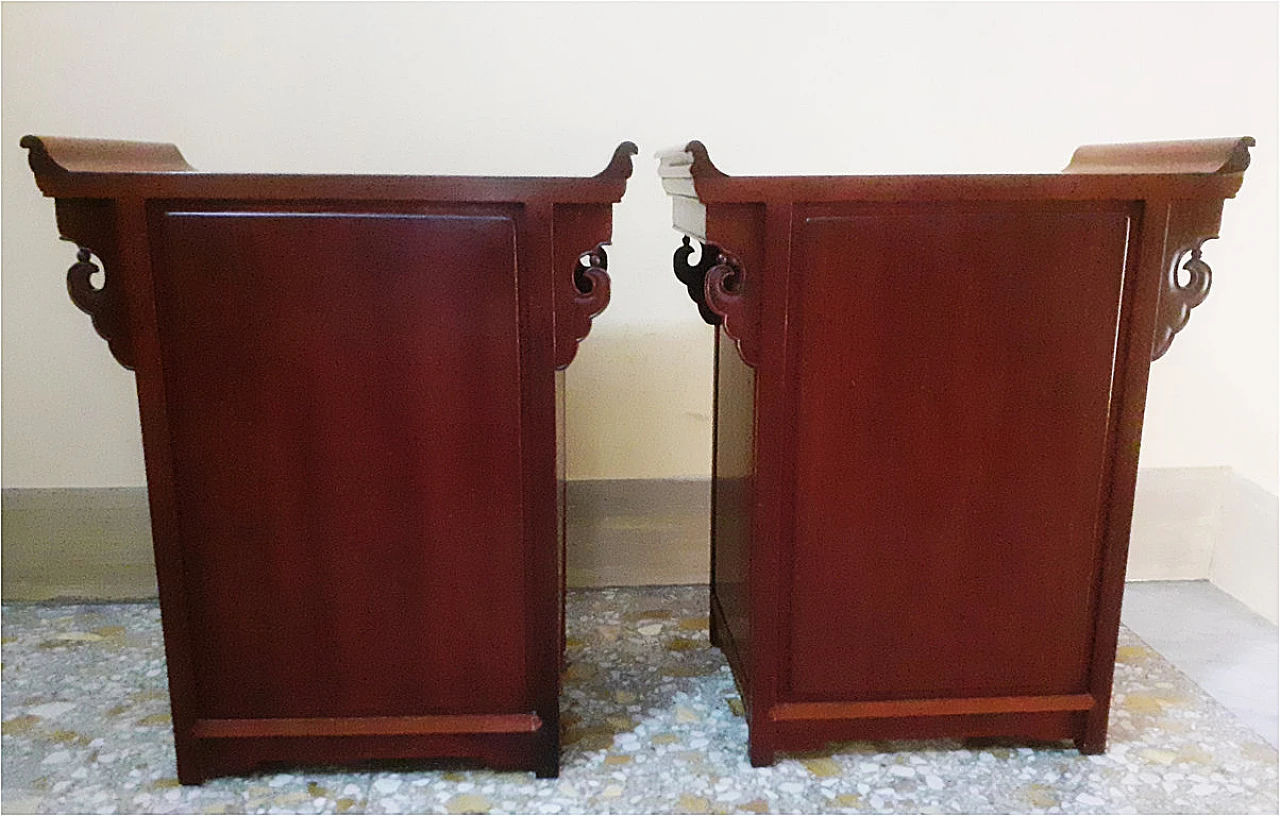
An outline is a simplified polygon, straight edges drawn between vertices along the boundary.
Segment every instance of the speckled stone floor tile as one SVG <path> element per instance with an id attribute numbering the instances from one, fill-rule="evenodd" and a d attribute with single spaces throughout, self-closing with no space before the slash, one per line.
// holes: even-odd
<path id="1" fill-rule="evenodd" d="M 215 780 L 189 789 L 176 784 L 158 613 L 154 605 L 4 606 L 0 699 L 3 704 L 3 812 L 13 813 L 866 813 L 1277 813 L 1277 752 L 1129 632 L 1122 629 L 1109 751 L 1103 756 L 1083 757 L 1071 748 L 995 744 L 979 749 L 951 741 L 841 744 L 815 754 L 786 755 L 772 768 L 749 767 L 742 707 L 724 659 L 707 641 L 705 587 L 661 587 L 573 591 L 569 599 L 568 661 L 562 700 L 562 773 L 558 780 L 538 780 L 528 773 L 434 769 L 402 764 L 350 772 L 310 769 Z"/>

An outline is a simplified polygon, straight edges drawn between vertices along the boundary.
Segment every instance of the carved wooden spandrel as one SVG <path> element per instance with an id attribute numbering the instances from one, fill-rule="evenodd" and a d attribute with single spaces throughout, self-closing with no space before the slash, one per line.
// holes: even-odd
<path id="1" fill-rule="evenodd" d="M 742 264 L 734 255 L 721 248 L 717 248 L 713 265 L 707 270 L 704 286 L 707 307 L 721 318 L 724 332 L 736 343 L 739 353 L 745 363 L 754 368 L 758 364 L 757 337 L 759 327 L 758 316 L 749 296 L 750 283 Z"/>
<path id="2" fill-rule="evenodd" d="M 573 285 L 572 310 L 568 318 L 572 326 L 571 354 L 565 359 L 557 359 L 557 369 L 563 369 L 571 362 L 579 343 L 587 337 L 591 329 L 593 318 L 602 313 L 609 303 L 611 295 L 611 283 L 608 271 L 608 257 L 604 244 L 600 243 L 594 248 L 580 256 L 573 269 Z"/>
<path id="3" fill-rule="evenodd" d="M 1173 254 L 1161 287 L 1156 331 L 1152 347 L 1152 361 L 1158 360 L 1167 353 L 1176 334 L 1186 326 L 1190 318 L 1191 310 L 1205 301 L 1211 287 L 1212 269 L 1202 258 L 1202 245 L 1206 239 L 1198 239 L 1188 246 L 1178 248 Z M 1182 273 L 1186 273 L 1187 279 L 1185 283 L 1181 281 Z"/>
<path id="4" fill-rule="evenodd" d="M 126 369 L 134 370 L 134 355 L 130 338 L 129 315 L 123 284 L 123 270 L 114 232 L 115 209 L 111 202 L 103 200 L 79 199 L 58 201 L 56 208 L 59 231 L 63 239 L 77 245 L 76 261 L 67 271 L 66 280 L 68 293 L 75 306 L 90 316 L 95 332 L 106 341 L 114 358 Z"/>
<path id="5" fill-rule="evenodd" d="M 605 247 L 610 241 L 612 230 L 611 209 L 606 206 L 590 204 L 557 204 L 552 215 L 553 254 L 556 308 L 555 313 L 555 366 L 557 370 L 566 369 L 575 358 L 579 345 L 590 333 L 593 319 L 605 310 L 611 295 L 611 283 L 608 272 L 609 260 Z M 623 142 L 616 148 L 609 165 L 593 179 L 614 184 L 624 184 L 633 173 L 632 159 L 638 150 L 632 142 Z"/>
<path id="6" fill-rule="evenodd" d="M 1213 270 L 1202 256 L 1205 243 L 1218 237 L 1224 202 L 1218 201 L 1174 201 L 1169 208 L 1169 224 L 1166 234 L 1164 258 L 1151 359 L 1158 360 L 1168 352 L 1176 335 L 1187 326 L 1193 309 L 1205 302 L 1210 292 Z M 1248 164 L 1246 151 L 1242 164 Z"/>
<path id="7" fill-rule="evenodd" d="M 673 256 L 673 267 L 675 276 L 686 288 L 690 299 L 695 303 L 703 320 L 710 325 L 720 325 L 723 318 L 707 305 L 705 290 L 707 273 L 715 265 L 719 251 L 718 247 L 700 244 L 700 249 L 695 249 L 691 244 L 690 239 L 687 235 L 682 238 L 682 246 L 676 249 Z M 701 253 L 697 263 L 690 263 L 689 259 L 696 253 Z"/>
<path id="8" fill-rule="evenodd" d="M 731 253 L 714 244 L 700 244 L 700 257 L 697 263 L 690 263 L 689 258 L 697 251 L 691 245 L 689 237 L 685 236 L 673 256 L 673 269 L 676 277 L 686 288 L 704 321 L 711 325 L 722 325 L 725 333 L 734 341 L 743 360 L 752 368 L 757 364 L 756 337 L 758 333 L 758 318 L 747 294 L 747 279 L 742 263 Z"/>
<path id="9" fill-rule="evenodd" d="M 67 271 L 67 287 L 70 298 L 81 311 L 90 316 L 96 333 L 107 342 L 113 356 L 124 368 L 133 371 L 134 363 L 129 338 L 126 308 L 120 296 L 112 275 L 104 275 L 104 283 L 100 286 L 95 286 L 92 280 L 93 276 L 104 271 L 94 262 L 95 254 L 85 247 L 79 247 L 76 261 Z"/>

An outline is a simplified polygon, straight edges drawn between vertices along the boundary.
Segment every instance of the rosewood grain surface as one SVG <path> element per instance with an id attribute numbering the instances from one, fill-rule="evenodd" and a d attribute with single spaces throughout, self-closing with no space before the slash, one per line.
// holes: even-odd
<path id="1" fill-rule="evenodd" d="M 1029 176 L 729 177 L 713 165 L 700 142 L 660 154 L 662 183 L 673 198 L 675 226 L 687 236 L 673 263 L 704 319 L 718 325 L 714 438 L 712 618 L 747 705 L 752 763 L 769 764 L 779 750 L 812 750 L 834 740 L 995 736 L 1042 740 L 1073 739 L 1082 752 L 1103 751 L 1148 365 L 1166 351 L 1210 288 L 1202 244 L 1216 235 L 1224 200 L 1240 188 L 1252 138 L 1082 147 L 1062 174 Z"/>
<path id="2" fill-rule="evenodd" d="M 522 634 L 525 628 L 520 440 L 519 348 L 513 219 L 499 216 L 218 213 L 171 212 L 159 217 L 156 274 L 181 534 L 189 571 L 203 578 L 191 591 L 203 712 L 214 718 L 375 716 L 447 712 L 511 713 L 532 710 Z"/>
<path id="3" fill-rule="evenodd" d="M 796 226 L 796 263 L 808 272 L 801 292 L 795 425 L 795 509 L 792 571 L 782 590 L 791 600 L 782 691 L 789 699 L 876 699 L 1062 694 L 1082 689 L 1087 675 L 1092 607 L 1090 595 L 1110 404 L 1110 382 L 1129 218 L 1125 212 L 1068 212 L 995 206 L 966 214 L 928 206 L 900 214 L 808 212 Z"/>
<path id="4" fill-rule="evenodd" d="M 197 174 L 171 145 L 27 137 L 22 141 L 42 192 L 56 199 L 60 232 L 81 247 L 67 287 L 119 361 L 137 373 L 180 781 L 189 783 L 270 763 L 346 763 L 378 758 L 462 758 L 554 776 L 558 769 L 558 692 L 563 635 L 562 438 L 557 426 L 563 369 L 610 297 L 606 253 L 613 203 L 622 196 L 635 147 L 625 142 L 602 174 L 578 179 Z M 99 263 L 104 273 L 100 288 L 90 283 Z"/>

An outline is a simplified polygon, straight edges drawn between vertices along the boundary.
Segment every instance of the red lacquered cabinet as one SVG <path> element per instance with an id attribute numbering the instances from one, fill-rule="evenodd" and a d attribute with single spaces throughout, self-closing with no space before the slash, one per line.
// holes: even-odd
<path id="1" fill-rule="evenodd" d="M 553 777 L 559 768 L 558 694 L 563 631 L 562 373 L 610 296 L 604 245 L 611 232 L 611 205 L 622 196 L 636 147 L 624 142 L 604 171 L 590 178 L 237 175 L 194 172 L 173 145 L 28 137 L 22 140 L 41 191 L 55 200 L 60 235 L 81 247 L 67 286 L 119 362 L 136 372 L 180 781 L 188 783 L 269 763 L 339 763 L 381 758 L 464 758 Z"/>
<path id="2" fill-rule="evenodd" d="M 675 252 L 675 271 L 708 321 L 717 324 L 712 522 L 712 638 L 726 653 L 747 705 L 752 763 L 770 764 L 776 752 L 814 749 L 834 740 L 997 737 L 1072 741 L 1084 753 L 1104 750 L 1148 369 L 1208 292 L 1210 275 L 1200 244 L 1216 235 L 1224 202 L 1240 188 L 1252 138 L 1082 147 L 1060 175 L 1000 176 L 729 177 L 716 168 L 699 142 L 660 155 L 660 170 L 685 244 Z"/>

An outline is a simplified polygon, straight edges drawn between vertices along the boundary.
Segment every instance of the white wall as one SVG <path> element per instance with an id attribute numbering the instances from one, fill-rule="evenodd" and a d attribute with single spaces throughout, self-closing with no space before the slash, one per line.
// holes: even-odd
<path id="1" fill-rule="evenodd" d="M 1214 291 L 1152 373 L 1143 465 L 1226 465 L 1277 493 L 1277 6 L 1270 4 L 851 4 L 845 5 L 687 4 L 64 4 L 3 5 L 3 120 L 0 131 L 3 186 L 3 484 L 8 487 L 136 485 L 144 482 L 132 382 L 66 298 L 63 279 L 74 249 L 56 241 L 52 203 L 39 197 L 16 142 L 25 133 L 174 141 L 196 167 L 207 170 L 582 175 L 598 171 L 620 139 L 634 139 L 643 149 L 626 199 L 615 209 L 614 296 L 569 373 L 570 476 L 581 478 L 699 476 L 709 468 L 710 335 L 669 270 L 677 241 L 650 156 L 656 149 L 700 137 L 728 173 L 1054 172 L 1081 143 L 1253 134 L 1259 142 L 1241 195 L 1226 205 L 1222 240 L 1208 245 L 1205 258 L 1215 269 Z"/>

